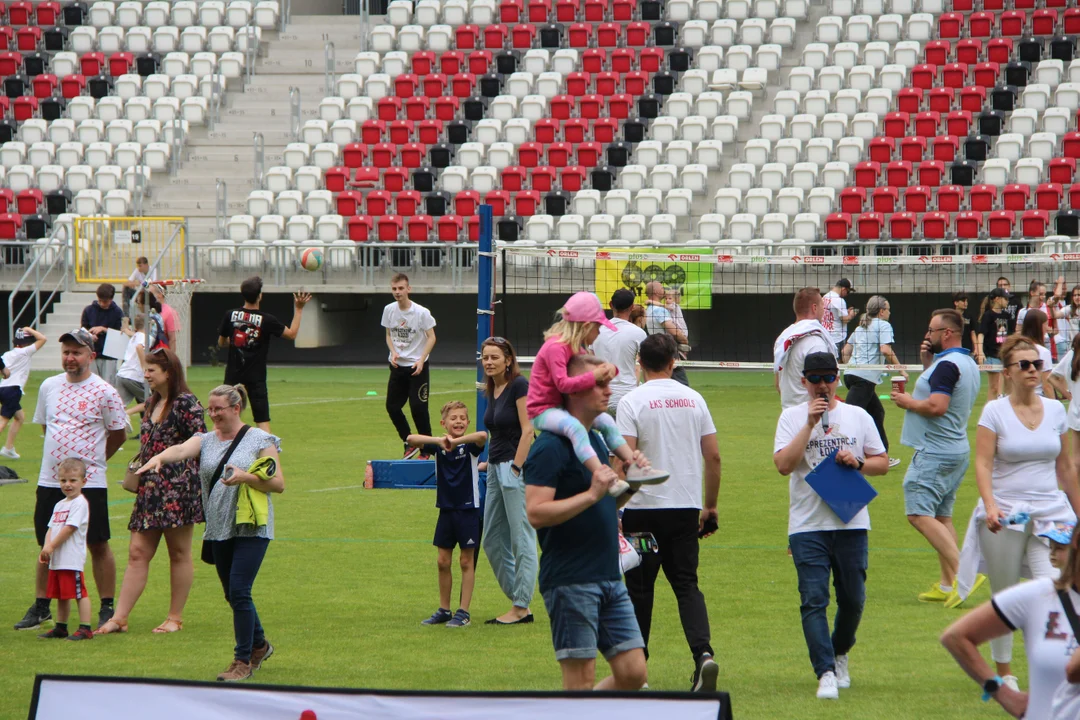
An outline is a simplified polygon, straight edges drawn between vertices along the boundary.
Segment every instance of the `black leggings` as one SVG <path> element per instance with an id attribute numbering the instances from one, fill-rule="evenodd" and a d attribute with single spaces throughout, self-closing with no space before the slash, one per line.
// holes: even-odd
<path id="1" fill-rule="evenodd" d="M 876 391 L 876 385 L 862 378 L 845 374 L 843 380 L 848 392 L 845 403 L 863 408 L 873 419 L 887 453 L 889 445 L 884 426 L 884 409 Z"/>
<path id="2" fill-rule="evenodd" d="M 431 426 L 428 407 L 429 383 L 429 369 L 427 363 L 417 376 L 412 375 L 414 368 L 401 366 L 397 367 L 390 366 L 390 375 L 387 388 L 386 409 L 402 441 L 410 434 L 410 427 L 403 411 L 404 404 L 408 402 L 417 434 L 431 436 Z"/>

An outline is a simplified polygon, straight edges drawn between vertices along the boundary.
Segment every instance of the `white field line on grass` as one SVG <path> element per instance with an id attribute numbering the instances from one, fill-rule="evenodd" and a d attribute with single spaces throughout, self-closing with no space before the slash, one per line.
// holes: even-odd
<path id="1" fill-rule="evenodd" d="M 327 488 L 311 489 L 306 492 L 313 493 L 329 492 L 343 490 L 361 489 L 364 487 L 363 484 L 359 484 L 355 485 Z"/>
<path id="2" fill-rule="evenodd" d="M 378 396 L 368 396 L 344 398 L 330 398 L 317 400 L 299 401 L 280 403 L 274 403 L 273 407 L 300 406 L 368 400 L 366 401 L 377 400 L 385 401 L 385 395 Z M 459 390 L 438 391 L 429 393 L 430 396 L 466 393 L 472 391 L 471 387 Z"/>

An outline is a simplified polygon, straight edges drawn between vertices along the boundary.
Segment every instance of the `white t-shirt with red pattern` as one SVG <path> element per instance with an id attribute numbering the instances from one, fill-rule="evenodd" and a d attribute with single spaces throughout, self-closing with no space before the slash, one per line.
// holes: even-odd
<path id="1" fill-rule="evenodd" d="M 57 546 L 50 559 L 49 570 L 69 570 L 84 571 L 87 551 L 87 535 L 89 515 L 89 505 L 85 497 L 81 494 L 72 499 L 65 498 L 55 505 L 48 527 L 56 534 L 64 527 L 69 525 L 75 528 L 75 532 L 64 542 Z"/>
<path id="2" fill-rule="evenodd" d="M 38 482 L 38 486 L 59 488 L 56 467 L 64 458 L 75 457 L 82 459 L 87 465 L 87 488 L 107 488 L 106 469 L 106 441 L 109 432 L 128 428 L 124 406 L 116 390 L 99 376 L 91 374 L 89 378 L 78 383 L 69 383 L 65 373 L 45 379 L 40 388 L 33 423 L 46 426 L 42 463 Z"/>

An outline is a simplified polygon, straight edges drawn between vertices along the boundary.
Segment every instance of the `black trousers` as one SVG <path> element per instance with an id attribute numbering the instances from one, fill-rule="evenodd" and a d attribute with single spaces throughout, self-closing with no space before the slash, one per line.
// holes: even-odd
<path id="1" fill-rule="evenodd" d="M 661 567 L 677 599 L 679 614 L 685 636 L 695 661 L 704 653 L 712 654 L 710 627 L 705 600 L 698 586 L 699 542 L 698 538 L 699 510 L 692 509 L 671 509 L 625 510 L 622 523 L 624 533 L 649 532 L 656 538 L 659 552 L 644 554 L 641 565 L 625 573 L 625 582 L 646 647 L 647 657 L 656 579 Z"/>
<path id="2" fill-rule="evenodd" d="M 672 378 L 673 379 L 689 388 L 690 386 L 686 370 L 680 366 L 676 366 L 673 371 Z"/>
<path id="3" fill-rule="evenodd" d="M 845 403 L 865 409 L 874 421 L 886 451 L 890 448 L 884 426 L 885 410 L 877 394 L 876 386 L 865 379 L 845 374 L 843 381 L 848 390 Z"/>
<path id="4" fill-rule="evenodd" d="M 390 366 L 390 374 L 387 388 L 386 409 L 403 443 L 411 431 L 403 410 L 404 405 L 408 402 L 417 434 L 431 436 L 431 426 L 428 406 L 429 386 L 429 368 L 426 363 L 418 375 L 412 375 L 414 368 L 401 366 L 397 367 Z"/>

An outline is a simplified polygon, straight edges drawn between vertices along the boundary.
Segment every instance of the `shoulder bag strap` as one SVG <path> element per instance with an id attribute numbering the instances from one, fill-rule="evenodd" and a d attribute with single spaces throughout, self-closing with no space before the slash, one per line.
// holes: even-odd
<path id="1" fill-rule="evenodd" d="M 1080 622 L 1071 599 L 1067 590 L 1059 590 L 1057 592 L 1058 596 L 1073 631 L 1074 637 L 1080 639 Z"/>
<path id="2" fill-rule="evenodd" d="M 212 492 L 221 475 L 228 461 L 240 443 L 250 427 L 245 424 L 240 429 L 231 444 L 226 451 L 218 465 L 211 479 L 208 495 Z"/>

